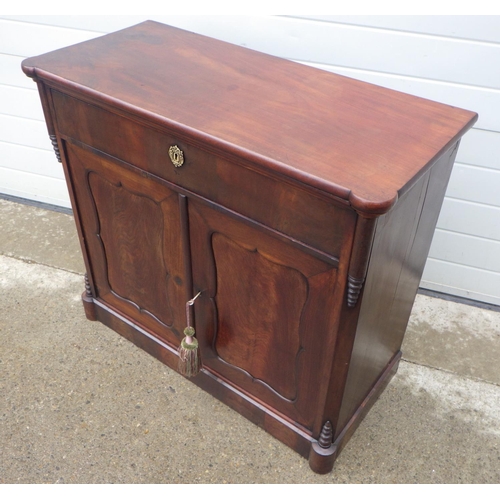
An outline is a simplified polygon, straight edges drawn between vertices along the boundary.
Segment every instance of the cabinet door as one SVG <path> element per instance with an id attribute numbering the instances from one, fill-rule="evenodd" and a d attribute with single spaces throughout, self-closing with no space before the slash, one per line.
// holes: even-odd
<path id="1" fill-rule="evenodd" d="M 183 259 L 179 195 L 161 184 L 145 177 L 105 156 L 67 142 L 65 152 L 76 200 L 77 209 L 89 264 L 91 277 L 97 299 L 112 307 L 152 333 L 177 346 L 182 335 L 185 322 L 186 282 Z"/>
<path id="2" fill-rule="evenodd" d="M 321 380 L 329 377 L 335 338 L 339 303 L 335 291 L 338 261 L 334 258 L 319 257 L 305 247 L 269 229 L 238 216 L 221 211 L 191 199 L 189 203 L 190 232 L 194 289 L 203 293 L 195 303 L 196 328 L 204 367 L 238 388 L 310 430 L 317 425 L 315 421 L 326 397 Z"/>

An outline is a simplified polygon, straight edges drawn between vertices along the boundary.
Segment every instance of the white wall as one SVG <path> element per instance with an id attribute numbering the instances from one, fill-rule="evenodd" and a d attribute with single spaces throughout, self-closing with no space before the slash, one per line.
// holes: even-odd
<path id="1" fill-rule="evenodd" d="M 272 16 L 149 16 L 152 19 L 331 71 L 478 112 L 480 117 L 475 127 L 464 137 L 447 193 L 421 286 L 430 289 L 500 305 L 500 16 L 304 16 L 300 17 Z M 0 16 L 0 192 L 39 201 L 69 207 L 69 201 L 61 167 L 55 159 L 47 133 L 34 83 L 21 72 L 20 65 L 23 58 L 72 44 L 144 21 L 148 16 Z"/>

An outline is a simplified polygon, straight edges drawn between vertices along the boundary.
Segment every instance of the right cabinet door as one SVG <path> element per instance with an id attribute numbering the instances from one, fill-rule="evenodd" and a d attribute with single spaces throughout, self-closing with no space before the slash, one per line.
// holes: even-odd
<path id="1" fill-rule="evenodd" d="M 310 249 L 272 230 L 239 216 L 216 209 L 197 201 L 189 200 L 190 233 L 194 289 L 203 292 L 195 304 L 196 329 L 204 367 L 255 398 L 312 431 L 317 425 L 315 417 L 326 396 L 322 392 L 327 384 L 320 384 L 320 380 L 328 376 L 334 345 L 337 320 L 338 298 L 335 293 L 338 262 L 335 258 L 315 255 Z"/>

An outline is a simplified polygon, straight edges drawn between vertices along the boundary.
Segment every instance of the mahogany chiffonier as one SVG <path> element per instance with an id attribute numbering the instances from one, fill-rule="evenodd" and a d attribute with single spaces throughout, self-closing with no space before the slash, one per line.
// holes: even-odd
<path id="1" fill-rule="evenodd" d="M 195 329 L 201 369 L 191 380 L 304 456 L 315 472 L 329 473 L 338 454 L 397 369 L 402 341 L 428 252 L 460 138 L 477 120 L 477 114 L 369 84 L 149 21 L 124 30 L 23 61 L 23 71 L 37 82 L 51 142 L 64 168 L 87 272 L 83 302 L 87 318 L 102 322 L 177 371 L 180 347 L 187 324 Z"/>

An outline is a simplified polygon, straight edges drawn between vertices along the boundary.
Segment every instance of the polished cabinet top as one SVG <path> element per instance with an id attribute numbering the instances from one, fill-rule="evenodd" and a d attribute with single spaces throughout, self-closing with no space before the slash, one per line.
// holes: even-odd
<path id="1" fill-rule="evenodd" d="M 127 29 L 23 61 L 23 69 L 28 76 L 44 80 L 54 87 L 60 86 L 152 123 L 164 126 L 185 139 L 246 163 L 251 167 L 279 176 L 283 175 L 339 198 L 364 215 L 385 213 L 441 153 L 452 146 L 477 120 L 475 113 L 348 78 L 151 21 L 147 21 Z"/>

